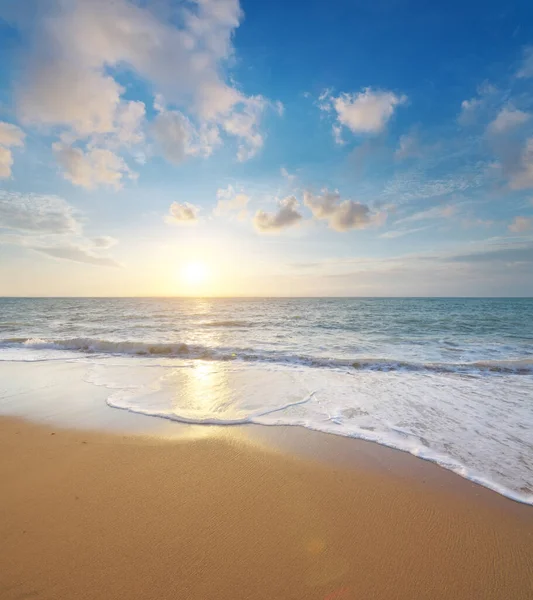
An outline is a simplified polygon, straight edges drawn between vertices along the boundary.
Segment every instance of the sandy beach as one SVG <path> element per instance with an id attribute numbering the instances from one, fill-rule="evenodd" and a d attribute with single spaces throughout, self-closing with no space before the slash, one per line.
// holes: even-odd
<path id="1" fill-rule="evenodd" d="M 241 428 L 202 428 L 203 434 L 180 439 L 100 434 L 35 425 L 20 420 L 4 418 L 0 420 L 0 534 L 3 543 L 0 559 L 0 598 L 7 600 L 38 598 L 54 600 L 89 599 L 167 600 L 174 599 L 312 599 L 331 600 L 364 599 L 524 599 L 533 597 L 533 510 L 471 483 L 430 463 L 373 444 L 319 434 L 285 432 L 279 444 Z M 312 461 L 310 453 L 322 458 Z M 303 450 L 291 451 L 290 444 Z"/>

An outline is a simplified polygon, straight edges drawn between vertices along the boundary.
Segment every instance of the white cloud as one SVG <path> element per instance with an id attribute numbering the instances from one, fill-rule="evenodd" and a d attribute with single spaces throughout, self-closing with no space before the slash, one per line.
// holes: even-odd
<path id="1" fill-rule="evenodd" d="M 32 23 L 31 14 L 22 25 L 25 31 L 33 32 L 32 44 L 22 79 L 17 86 L 17 104 L 20 117 L 27 124 L 63 128 L 62 140 L 70 144 L 88 142 L 87 150 L 105 149 L 116 151 L 120 148 L 142 143 L 145 110 L 143 102 L 129 102 L 124 99 L 125 90 L 116 79 L 112 69 L 129 70 L 150 83 L 156 94 L 159 112 L 167 113 L 162 104 L 166 101 L 171 109 L 166 117 L 160 116 L 154 127 L 159 142 L 163 141 L 163 154 L 175 163 L 181 155 L 207 156 L 220 142 L 220 131 L 235 137 L 238 143 L 238 160 L 245 160 L 255 155 L 265 141 L 258 128 L 265 108 L 272 107 L 281 115 L 282 103 L 272 104 L 260 96 L 246 97 L 226 78 L 224 66 L 233 53 L 232 37 L 243 15 L 238 0 L 199 0 L 178 5 L 173 19 L 165 20 L 155 3 L 141 3 L 131 0 L 51 0 Z M 162 125 L 166 120 L 174 119 L 174 138 L 178 136 L 177 149 L 169 147 L 177 140 L 163 139 Z M 192 129 L 184 139 L 178 135 L 178 115 L 187 113 Z M 87 176 L 73 176 L 70 180 L 86 186 Z M 109 173 L 102 179 L 91 176 L 93 183 L 109 183 Z M 115 173 L 126 169 L 114 168 Z"/>
<path id="2" fill-rule="evenodd" d="M 529 138 L 526 143 L 520 154 L 517 167 L 513 169 L 509 176 L 509 184 L 511 188 L 516 190 L 533 188 L 533 138 Z"/>
<path id="3" fill-rule="evenodd" d="M 69 204 L 59 197 L 34 194 L 24 194 L 12 192 L 0 191 L 0 228 L 4 228 L 36 234 L 67 234 L 78 233 L 81 227 L 74 214 L 74 210 Z"/>
<path id="4" fill-rule="evenodd" d="M 297 199 L 293 196 L 289 196 L 280 201 L 278 210 L 274 213 L 268 213 L 262 210 L 257 211 L 253 221 L 257 231 L 261 233 L 278 233 L 282 230 L 295 225 L 302 219 Z"/>
<path id="5" fill-rule="evenodd" d="M 137 175 L 130 170 L 123 158 L 109 150 L 104 148 L 98 148 L 90 149 L 85 152 L 80 148 L 58 142 L 53 144 L 54 153 L 64 172 L 64 177 L 76 185 L 91 189 L 101 185 L 106 185 L 115 189 L 121 189 L 124 175 L 133 180 Z"/>
<path id="6" fill-rule="evenodd" d="M 297 178 L 296 174 L 291 174 L 285 167 L 281 167 L 280 170 L 281 175 L 290 183 L 293 183 Z"/>
<path id="7" fill-rule="evenodd" d="M 13 156 L 10 147 L 20 147 L 24 145 L 25 134 L 21 129 L 14 125 L 6 122 L 0 122 L 0 178 L 7 178 L 11 177 L 11 168 L 13 164 Z"/>
<path id="8" fill-rule="evenodd" d="M 391 199 L 395 204 L 402 204 L 417 200 L 433 198 L 463 192 L 481 187 L 486 182 L 487 173 L 484 165 L 476 165 L 476 169 L 472 171 L 460 172 L 448 177 L 440 179 L 426 179 L 425 173 L 417 169 L 399 173 L 383 187 L 382 197 L 387 200 Z"/>
<path id="9" fill-rule="evenodd" d="M 533 229 L 533 218 L 530 218 L 522 216 L 517 216 L 509 226 L 508 228 L 511 232 L 518 233 L 523 233 L 529 231 Z"/>
<path id="10" fill-rule="evenodd" d="M 351 94 L 343 93 L 337 97 L 329 96 L 329 92 L 323 93 L 319 99 L 319 106 L 324 110 L 335 110 L 339 125 L 334 126 L 334 133 L 336 141 L 341 142 L 339 124 L 349 129 L 354 133 L 373 134 L 381 133 L 392 116 L 397 106 L 404 104 L 408 100 L 405 95 L 399 96 L 390 91 L 373 90 L 369 87 L 360 92 Z"/>
<path id="11" fill-rule="evenodd" d="M 76 215 L 74 208 L 61 198 L 54 196 L 15 193 L 0 191 L 0 228 L 13 232 L 0 236 L 0 243 L 24 247 L 55 258 L 102 266 L 120 266 L 116 260 L 101 253 L 117 243 L 115 239 L 109 236 L 100 236 L 93 238 L 86 238 L 82 233 L 82 226 Z"/>
<path id="12" fill-rule="evenodd" d="M 488 126 L 488 132 L 495 134 L 503 134 L 527 122 L 530 118 L 529 114 L 512 107 L 505 107 L 500 111 L 496 117 Z"/>
<path id="13" fill-rule="evenodd" d="M 260 96 L 254 96 L 242 101 L 242 110 L 233 112 L 222 119 L 221 123 L 224 130 L 231 135 L 236 136 L 240 141 L 237 154 L 238 160 L 242 162 L 251 158 L 263 147 L 264 139 L 258 128 L 262 114 L 268 103 Z"/>
<path id="14" fill-rule="evenodd" d="M 2 146 L 9 147 L 16 146 L 20 147 L 24 145 L 25 133 L 18 127 L 12 124 L 5 122 L 0 122 L 0 145 Z"/>
<path id="15" fill-rule="evenodd" d="M 96 248 L 107 249 L 118 244 L 118 240 L 110 236 L 96 236 L 98 237 L 91 238 L 91 242 Z"/>
<path id="16" fill-rule="evenodd" d="M 131 101 L 129 102 L 123 102 L 120 106 L 117 112 L 116 119 L 117 128 L 116 135 L 119 144 L 129 146 L 138 144 L 144 142 L 144 134 L 142 130 L 145 118 L 146 108 L 143 102 L 137 101 Z"/>
<path id="17" fill-rule="evenodd" d="M 193 129 L 187 118 L 177 111 L 166 111 L 160 113 L 153 122 L 152 127 L 152 134 L 163 156 L 170 162 L 177 165 L 184 161 L 186 157 L 192 153 L 190 149 L 193 133 Z"/>
<path id="18" fill-rule="evenodd" d="M 120 263 L 111 257 L 98 255 L 94 253 L 89 249 L 81 245 L 71 243 L 57 246 L 35 246 L 30 249 L 55 258 L 99 266 L 121 267 Z"/>
<path id="19" fill-rule="evenodd" d="M 342 127 L 339 125 L 334 124 L 332 127 L 332 131 L 335 143 L 341 146 L 346 144 L 346 141 L 343 139 L 342 134 Z"/>
<path id="20" fill-rule="evenodd" d="M 478 110 L 482 107 L 483 103 L 481 99 L 475 97 L 469 100 L 463 100 L 461 104 L 461 111 L 459 115 L 458 120 L 459 124 L 464 125 L 468 125 L 472 124 L 476 121 L 477 117 Z"/>
<path id="21" fill-rule="evenodd" d="M 417 212 L 407 217 L 400 219 L 395 223 L 399 224 L 402 223 L 415 222 L 434 219 L 450 218 L 457 213 L 457 207 L 451 203 L 443 206 L 436 206 L 426 210 Z"/>
<path id="22" fill-rule="evenodd" d="M 386 218 L 385 213 L 373 213 L 367 205 L 350 200 L 341 200 L 340 194 L 336 191 L 331 192 L 324 189 L 320 195 L 315 195 L 307 191 L 304 194 L 304 203 L 312 212 L 315 219 L 327 221 L 330 228 L 339 231 L 347 231 L 351 229 L 362 229 L 373 225 L 378 226 L 383 224 Z"/>
<path id="23" fill-rule="evenodd" d="M 83 135 L 95 131 L 109 131 L 114 127 L 115 113 L 123 90 L 105 69 L 119 65 L 127 66 L 154 84 L 162 94 L 173 102 L 191 105 L 199 113 L 208 118 L 228 111 L 240 97 L 240 93 L 222 81 L 219 66 L 232 52 L 231 35 L 240 22 L 241 14 L 238 0 L 204 0 L 181 11 L 181 28 L 161 19 L 148 5 L 141 6 L 127 0 L 108 1 L 104 0 L 72 0 L 68 2 L 52 1 L 54 17 L 40 21 L 25 80 L 19 92 L 22 112 L 27 119 L 50 124 L 66 123 Z"/>
<path id="24" fill-rule="evenodd" d="M 14 162 L 13 159 L 12 152 L 8 149 L 0 146 L 0 178 L 10 178 L 12 173 L 11 168 Z"/>
<path id="25" fill-rule="evenodd" d="M 181 164 L 188 156 L 209 156 L 221 142 L 218 127 L 211 125 L 204 125 L 200 129 L 196 129 L 189 119 L 178 111 L 169 111 L 163 110 L 153 121 L 151 131 L 158 148 L 165 159 L 176 165 Z"/>
<path id="26" fill-rule="evenodd" d="M 236 192 L 233 186 L 229 185 L 226 189 L 221 188 L 217 190 L 217 204 L 214 210 L 214 215 L 221 216 L 235 214 L 240 221 L 247 217 L 247 206 L 250 200 L 249 196 L 242 192 Z"/>
<path id="27" fill-rule="evenodd" d="M 183 203 L 173 202 L 169 209 L 169 214 L 165 218 L 165 222 L 172 224 L 196 224 L 198 221 L 198 216 L 199 208 L 187 202 Z"/>
<path id="28" fill-rule="evenodd" d="M 421 157 L 422 154 L 418 137 L 416 133 L 411 133 L 402 135 L 399 139 L 399 143 L 398 147 L 395 152 L 395 158 L 399 160 L 403 160 L 408 158 Z"/>
<path id="29" fill-rule="evenodd" d="M 471 99 L 463 100 L 461 104 L 461 110 L 457 120 L 461 126 L 467 126 L 475 124 L 478 120 L 481 114 L 488 106 L 494 102 L 498 89 L 489 82 L 485 81 L 477 89 L 477 96 L 472 97 Z"/>
<path id="30" fill-rule="evenodd" d="M 379 236 L 380 238 L 389 239 L 393 239 L 401 237 L 422 231 L 429 228 L 425 225 L 424 227 L 420 227 L 408 229 L 391 230 L 384 233 Z"/>
<path id="31" fill-rule="evenodd" d="M 76 63 L 75 52 L 69 57 L 65 47 L 65 56 L 50 57 L 50 53 L 42 51 L 41 56 L 36 56 L 26 75 L 26 83 L 19 87 L 18 104 L 18 112 L 23 122 L 30 125 L 68 126 L 79 138 L 84 138 L 94 133 L 108 133 L 114 130 L 116 113 L 120 104 L 120 98 L 123 88 L 111 77 L 98 70 L 85 66 L 82 62 Z"/>
<path id="32" fill-rule="evenodd" d="M 519 78 L 529 78 L 533 77 L 533 46 L 529 46 L 524 48 L 523 60 L 519 69 L 515 75 Z"/>

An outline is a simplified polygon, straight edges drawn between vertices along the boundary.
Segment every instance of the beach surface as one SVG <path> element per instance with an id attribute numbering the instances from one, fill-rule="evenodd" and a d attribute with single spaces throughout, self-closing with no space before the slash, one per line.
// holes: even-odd
<path id="1" fill-rule="evenodd" d="M 18 419 L 0 419 L 0 533 L 3 548 L 0 557 L 0 598 L 7 600 L 38 598 L 59 600 L 118 599 L 138 600 L 203 599 L 314 599 L 331 600 L 364 599 L 528 599 L 533 597 L 533 510 L 414 457 L 369 443 L 309 432 L 284 431 L 275 443 L 276 428 L 268 428 L 267 436 L 256 436 L 253 428 L 183 428 L 181 437 L 100 434 L 32 424 Z"/>

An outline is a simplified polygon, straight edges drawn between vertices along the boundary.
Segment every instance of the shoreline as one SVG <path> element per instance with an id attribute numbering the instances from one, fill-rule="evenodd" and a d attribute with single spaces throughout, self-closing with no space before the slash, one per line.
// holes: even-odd
<path id="1" fill-rule="evenodd" d="M 193 419 L 189 422 L 173 415 L 171 403 L 163 404 L 163 413 L 150 409 L 146 415 L 127 404 L 110 405 L 109 398 L 118 390 L 127 390 L 130 381 L 123 377 L 144 377 L 153 371 L 140 360 L 141 368 L 136 368 L 136 363 L 117 362 L 119 371 L 106 381 L 107 371 L 103 371 L 105 378 L 95 381 L 90 371 L 91 361 L 61 359 L 47 362 L 0 362 L 0 377 L 5 383 L 0 411 L 0 415 L 27 418 L 34 421 L 59 427 L 107 432 L 117 432 L 174 436 L 176 432 L 200 430 L 209 425 Z M 533 499 L 527 462 L 527 449 L 509 451 L 514 461 L 513 478 L 522 466 L 524 480 L 521 488 L 510 478 L 505 477 L 506 470 L 495 459 L 496 454 L 486 455 L 488 468 L 477 470 L 461 456 L 454 458 L 452 453 L 422 445 L 413 450 L 411 441 L 399 437 L 388 439 L 375 439 L 373 434 L 360 430 L 346 436 L 340 431 L 330 431 L 319 424 L 320 432 L 310 427 L 304 427 L 311 434 L 341 437 L 351 443 L 363 441 L 439 466 L 463 478 L 514 501 L 533 506 Z M 167 385 L 165 392 L 167 399 L 179 389 L 184 390 L 184 396 L 179 400 L 184 406 L 193 405 L 193 412 L 205 410 L 196 399 L 202 395 L 211 399 L 213 411 L 228 402 L 227 397 L 239 396 L 247 382 L 254 382 L 255 372 L 247 367 L 241 371 L 248 379 L 230 381 L 219 375 L 211 376 L 205 364 L 195 364 L 192 370 L 187 370 L 186 377 Z M 300 451 L 290 440 L 301 438 L 303 425 L 285 423 L 251 422 L 244 424 L 245 420 L 224 423 L 224 416 L 216 418 L 221 421 L 210 426 L 255 428 L 260 437 L 275 442 L 277 437 L 285 438 L 294 451 Z M 155 366 L 163 373 L 174 371 L 178 375 L 180 363 Z M 265 382 L 274 387 L 279 384 L 283 393 L 284 379 Z M 148 395 L 152 392 L 149 386 L 143 388 L 142 380 L 139 389 Z M 107 369 L 107 358 L 96 368 Z M 280 433 L 286 429 L 294 431 L 288 437 Z M 281 377 L 293 371 L 279 371 Z M 116 375 L 119 379 L 117 385 L 113 379 Z M 258 372 L 264 377 L 263 369 Z M 167 416 L 164 410 L 171 410 Z"/>
<path id="2" fill-rule="evenodd" d="M 0 533 L 5 545 L 0 561 L 0 598 L 8 600 L 32 596 L 57 600 L 117 598 L 170 600 L 179 597 L 207 600 L 232 598 L 269 599 L 273 598 L 342 600 L 359 598 L 410 599 L 530 598 L 533 590 L 533 510 L 424 460 L 370 442 L 284 427 L 182 428 L 183 436 L 111 434 L 40 425 L 3 416 L 0 420 L 0 478 L 4 491 L 0 499 Z"/>

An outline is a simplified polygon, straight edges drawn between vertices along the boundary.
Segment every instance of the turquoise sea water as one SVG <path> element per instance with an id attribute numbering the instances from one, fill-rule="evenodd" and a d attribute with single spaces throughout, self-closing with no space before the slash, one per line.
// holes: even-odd
<path id="1" fill-rule="evenodd" d="M 369 439 L 416 454 L 517 499 L 533 503 L 533 299 L 28 299 L 0 298 L 0 361 L 79 361 L 87 365 L 86 380 L 109 389 L 109 406 L 179 421 L 222 424 L 247 423 L 298 425 L 340 435 Z"/>

